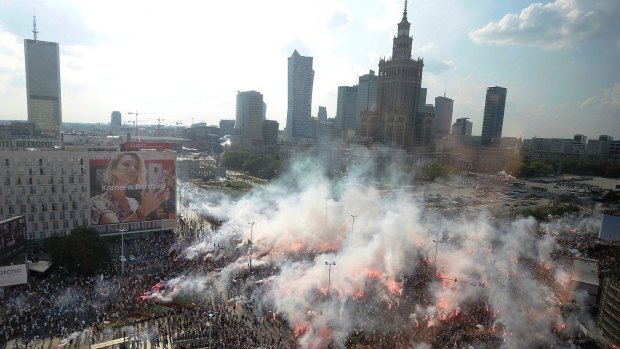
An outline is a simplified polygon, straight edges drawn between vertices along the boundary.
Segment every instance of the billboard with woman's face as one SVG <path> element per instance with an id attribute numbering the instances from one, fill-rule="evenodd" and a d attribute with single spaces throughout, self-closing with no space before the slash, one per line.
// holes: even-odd
<path id="1" fill-rule="evenodd" d="M 90 158 L 91 214 L 92 225 L 111 224 L 152 220 L 172 219 L 176 218 L 176 177 L 175 170 L 176 154 L 171 152 L 115 152 L 96 155 Z"/>

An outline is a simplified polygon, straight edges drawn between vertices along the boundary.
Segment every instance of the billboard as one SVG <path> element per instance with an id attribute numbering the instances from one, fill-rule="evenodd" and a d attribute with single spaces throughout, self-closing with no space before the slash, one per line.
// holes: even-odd
<path id="1" fill-rule="evenodd" d="M 90 183 L 91 195 L 90 200 L 92 225 L 97 225 L 154 220 L 176 219 L 176 153 L 170 152 L 146 151 L 144 152 L 112 152 L 93 155 L 89 161 L 90 171 Z"/>
<path id="2" fill-rule="evenodd" d="M 170 150 L 172 147 L 172 143 L 166 142 L 125 142 L 121 144 L 121 150 L 126 151 L 135 151 L 143 149 L 156 150 Z"/>
<path id="3" fill-rule="evenodd" d="M 18 265 L 14 265 L 10 266 L 0 267 L 0 287 L 22 284 L 26 284 L 28 275 L 26 267 L 26 264 L 22 264 Z"/>
<path id="4" fill-rule="evenodd" d="M 17 255 L 25 252 L 26 240 L 26 221 L 24 216 L 17 216 L 0 222 L 0 263 L 5 264 L 10 263 L 13 258 Z"/>
<path id="5" fill-rule="evenodd" d="M 620 216 L 605 214 L 603 214 L 599 234 L 599 239 L 601 243 L 612 244 L 620 244 Z"/>

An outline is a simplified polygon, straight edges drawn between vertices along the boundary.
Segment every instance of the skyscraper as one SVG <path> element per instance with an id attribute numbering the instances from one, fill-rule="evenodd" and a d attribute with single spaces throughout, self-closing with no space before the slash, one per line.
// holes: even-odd
<path id="1" fill-rule="evenodd" d="M 393 48 L 391 60 L 381 59 L 379 63 L 379 74 L 377 84 L 377 109 L 375 113 L 361 113 L 358 127 L 360 136 L 370 138 L 388 145 L 409 149 L 416 145 L 414 129 L 416 122 L 416 115 L 418 107 L 424 62 L 419 57 L 416 61 L 411 58 L 412 38 L 409 34 L 411 25 L 407 19 L 407 5 L 406 0 L 402 19 L 398 26 L 398 34 L 393 40 Z M 428 125 L 428 119 L 423 124 Z"/>
<path id="2" fill-rule="evenodd" d="M 114 128 L 121 128 L 122 122 L 122 117 L 120 112 L 118 111 L 113 111 L 111 115 L 111 127 Z"/>
<path id="3" fill-rule="evenodd" d="M 377 95 L 377 80 L 378 78 L 374 71 L 370 69 L 369 73 L 359 77 L 358 87 L 357 106 L 357 112 L 358 116 L 362 111 L 376 111 Z"/>
<path id="4" fill-rule="evenodd" d="M 484 112 L 481 139 L 481 144 L 485 146 L 498 144 L 501 139 L 507 90 L 506 88 L 496 86 L 494 87 L 488 87 L 487 89 Z"/>
<path id="5" fill-rule="evenodd" d="M 59 55 L 59 47 L 58 43 L 37 40 L 36 22 L 34 22 L 34 40 L 24 39 L 27 100 L 28 121 L 33 122 L 37 133 L 40 133 L 41 137 L 59 138 L 61 130 L 62 120 L 61 97 Z"/>
<path id="6" fill-rule="evenodd" d="M 242 144 L 253 144 L 262 143 L 262 139 L 263 135 L 262 130 L 263 121 L 265 120 L 264 113 L 265 105 L 263 101 L 263 96 L 260 92 L 254 91 L 246 91 L 244 92 L 238 92 L 236 102 L 236 118 L 235 123 L 236 133 L 242 141 Z"/>
<path id="7" fill-rule="evenodd" d="M 452 122 L 453 108 L 454 101 L 451 99 L 444 96 L 439 96 L 435 98 L 435 119 L 433 125 L 433 134 L 449 134 L 450 132 Z"/>
<path id="8" fill-rule="evenodd" d="M 318 112 L 317 116 L 320 122 L 327 122 L 327 114 L 326 107 L 323 106 L 319 106 L 318 108 Z"/>
<path id="9" fill-rule="evenodd" d="M 287 139 L 291 140 L 295 138 L 311 138 L 313 134 L 311 115 L 312 95 L 314 75 L 314 71 L 312 68 L 313 58 L 302 56 L 295 50 L 290 58 L 288 58 L 288 105 L 286 131 Z"/>
<path id="10" fill-rule="evenodd" d="M 355 131 L 356 129 L 357 110 L 358 92 L 358 86 L 338 86 L 337 107 L 336 115 L 337 125 L 337 129 L 342 135 L 346 135 L 348 130 Z"/>

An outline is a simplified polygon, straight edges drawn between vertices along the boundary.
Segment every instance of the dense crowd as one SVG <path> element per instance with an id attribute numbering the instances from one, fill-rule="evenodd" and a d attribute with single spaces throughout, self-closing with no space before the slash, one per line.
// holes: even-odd
<path id="1" fill-rule="evenodd" d="M 68 348 L 123 338 L 131 348 L 147 341 L 157 348 L 206 346 L 210 342 L 216 347 L 241 348 L 295 348 L 295 337 L 287 321 L 276 314 L 265 314 L 246 302 L 236 302 L 245 293 L 240 284 L 232 285 L 224 292 L 216 292 L 209 298 L 196 299 L 187 305 L 169 304 L 152 312 L 157 303 L 139 297 L 154 285 L 188 273 L 204 275 L 224 266 L 230 261 L 204 258 L 190 259 L 179 258 L 183 248 L 202 238 L 213 222 L 192 213 L 191 218 L 181 219 L 175 234 L 159 234 L 138 240 L 129 235 L 110 245 L 112 256 L 119 256 L 123 250 L 125 256 L 132 256 L 125 263 L 116 257 L 111 268 L 102 274 L 83 277 L 57 271 L 46 277 L 32 277 L 29 285 L 7 287 L 0 310 L 0 341 L 19 338 L 15 346 L 43 347 L 42 339 L 56 337 Z M 417 331 L 412 331 L 405 326 L 395 326 L 383 331 L 354 330 L 344 344 L 350 346 L 365 343 L 371 347 L 398 348 L 413 342 L 432 342 L 435 347 L 447 347 L 467 345 L 479 345 L 498 346 L 502 340 L 500 330 L 494 326 L 493 316 L 484 302 L 473 302 L 452 315 L 441 320 L 428 318 L 415 321 Z M 555 261 L 570 264 L 577 250 L 582 256 L 600 259 L 601 269 L 620 267 L 619 256 L 611 250 L 597 248 L 594 234 L 575 234 L 551 232 L 541 229 L 539 235 L 553 234 L 558 245 L 552 257 Z M 431 300 L 427 285 L 436 277 L 434 268 L 429 261 L 421 260 L 416 274 L 404 277 L 403 305 L 430 304 Z M 527 267 L 535 278 L 553 287 L 553 273 L 538 261 L 518 260 Z M 234 277 L 243 280 L 248 276 L 248 270 Z M 405 311 L 402 315 L 403 320 L 411 314 Z"/>

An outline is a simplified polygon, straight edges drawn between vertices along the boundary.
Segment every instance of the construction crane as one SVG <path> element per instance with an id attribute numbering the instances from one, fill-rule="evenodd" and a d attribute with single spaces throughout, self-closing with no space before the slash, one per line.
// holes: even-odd
<path id="1" fill-rule="evenodd" d="M 134 121 L 135 127 L 135 135 L 137 138 L 138 134 L 138 115 L 143 114 L 164 114 L 162 113 L 143 112 L 139 112 L 137 111 L 135 112 L 130 112 L 127 114 L 131 115 L 135 115 L 135 123 Z M 158 133 L 159 131 L 159 122 L 165 120 L 163 119 L 158 118 Z"/>

